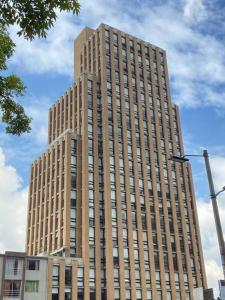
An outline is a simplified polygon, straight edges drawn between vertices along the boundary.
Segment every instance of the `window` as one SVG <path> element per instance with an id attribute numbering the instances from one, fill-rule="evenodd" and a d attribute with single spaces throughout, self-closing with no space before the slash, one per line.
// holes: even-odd
<path id="1" fill-rule="evenodd" d="M 17 275 L 22 272 L 23 266 L 23 260 L 16 257 L 8 257 L 6 261 L 6 268 L 5 273 L 8 275 Z"/>
<path id="2" fill-rule="evenodd" d="M 136 202 L 135 195 L 133 194 L 130 195 L 131 201 L 131 203 L 135 203 Z"/>
<path id="3" fill-rule="evenodd" d="M 137 289 L 136 292 L 136 298 L 138 299 L 142 299 L 142 297 L 141 290 Z"/>
<path id="4" fill-rule="evenodd" d="M 126 290 L 126 299 L 128 299 L 126 300 L 131 299 L 131 291 L 130 290 Z"/>
<path id="5" fill-rule="evenodd" d="M 167 300 L 171 300 L 172 299 L 171 292 L 167 292 Z"/>
<path id="6" fill-rule="evenodd" d="M 67 286 L 71 286 L 72 282 L 72 268 L 71 266 L 67 266 L 65 269 L 65 285 Z"/>
<path id="7" fill-rule="evenodd" d="M 120 290 L 119 289 L 115 289 L 114 291 L 115 299 L 120 299 Z"/>
<path id="8" fill-rule="evenodd" d="M 106 42 L 105 46 L 106 50 L 106 52 L 110 53 L 109 52 L 110 48 L 109 43 Z"/>
<path id="9" fill-rule="evenodd" d="M 114 268 L 114 279 L 118 279 L 119 277 L 119 269 L 118 268 Z"/>
<path id="10" fill-rule="evenodd" d="M 20 296 L 20 292 L 21 282 L 20 280 L 6 280 L 5 279 L 4 284 L 3 296 L 12 298 L 13 297 L 18 297 Z"/>
<path id="11" fill-rule="evenodd" d="M 91 89 L 92 89 L 92 81 L 88 80 L 88 88 Z"/>
<path id="12" fill-rule="evenodd" d="M 72 165 L 76 165 L 76 157 L 75 156 L 71 156 L 71 163 Z"/>
<path id="13" fill-rule="evenodd" d="M 93 126 L 90 124 L 88 124 L 88 130 L 91 134 L 93 131 Z"/>
<path id="14" fill-rule="evenodd" d="M 139 260 L 139 254 L 138 250 L 135 249 L 134 252 L 134 258 L 135 260 Z"/>
<path id="15" fill-rule="evenodd" d="M 52 274 L 52 285 L 54 286 L 58 286 L 59 284 L 59 267 L 58 265 L 54 265 L 53 267 Z"/>
<path id="16" fill-rule="evenodd" d="M 59 289 L 57 288 L 52 288 L 52 300 L 58 300 L 59 298 Z"/>
<path id="17" fill-rule="evenodd" d="M 93 163 L 93 156 L 90 156 L 89 154 L 88 159 L 88 163 L 92 165 Z"/>
<path id="18" fill-rule="evenodd" d="M 114 43 L 117 43 L 118 41 L 118 36 L 115 32 L 113 35 Z"/>
<path id="19" fill-rule="evenodd" d="M 116 209 L 112 209 L 112 218 L 116 219 L 117 217 L 117 213 Z"/>
<path id="20" fill-rule="evenodd" d="M 33 281 L 27 280 L 25 283 L 25 292 L 38 292 L 39 288 L 39 281 Z"/>
<path id="21" fill-rule="evenodd" d="M 39 270 L 40 261 L 38 260 L 27 260 L 27 270 Z"/>
<path id="22" fill-rule="evenodd" d="M 124 248 L 123 251 L 124 255 L 124 259 L 128 259 L 129 257 L 128 248 Z"/>
<path id="23" fill-rule="evenodd" d="M 90 291 L 90 300 L 96 300 L 96 293 L 94 291 Z"/>
<path id="24" fill-rule="evenodd" d="M 77 282 L 78 287 L 82 287 L 83 285 L 83 268 L 78 268 L 77 271 L 77 276 L 78 284 Z M 78 298 L 79 300 L 79 297 Z"/>
<path id="25" fill-rule="evenodd" d="M 71 300 L 72 299 L 71 296 L 71 288 L 65 288 L 65 298 L 63 299 L 67 300 Z"/>
<path id="26" fill-rule="evenodd" d="M 72 189 L 76 189 L 76 176 L 72 174 L 71 179 L 71 187 Z"/>
<path id="27" fill-rule="evenodd" d="M 109 30 L 105 30 L 105 37 L 109 38 L 110 34 L 109 35 Z"/>
<path id="28" fill-rule="evenodd" d="M 95 277 L 95 270 L 93 269 L 89 269 L 89 277 L 90 279 L 94 279 Z"/>
<path id="29" fill-rule="evenodd" d="M 152 295 L 151 291 L 147 290 L 147 300 L 151 300 L 152 299 Z"/>

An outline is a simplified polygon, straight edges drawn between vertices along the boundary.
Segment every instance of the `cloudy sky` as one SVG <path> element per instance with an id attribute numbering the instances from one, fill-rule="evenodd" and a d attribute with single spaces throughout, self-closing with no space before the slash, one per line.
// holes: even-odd
<path id="1" fill-rule="evenodd" d="M 180 106 L 183 135 L 186 154 L 199 154 L 204 149 L 208 149 L 217 191 L 225 184 L 225 53 L 224 49 L 225 39 L 225 17 L 223 1 L 197 0 L 171 0 L 166 1 L 158 0 L 130 0 L 128 5 L 126 0 L 81 0 L 81 14 L 77 17 L 67 14 L 61 14 L 46 40 L 36 39 L 31 43 L 17 37 L 15 28 L 11 28 L 11 35 L 16 41 L 17 46 L 15 54 L 10 62 L 10 70 L 20 75 L 28 88 L 27 93 L 22 102 L 26 108 L 27 113 L 33 118 L 32 133 L 19 137 L 12 137 L 4 133 L 4 127 L 0 126 L 0 252 L 7 250 L 24 250 L 27 197 L 27 188 L 29 177 L 29 165 L 47 146 L 47 115 L 48 107 L 60 97 L 73 81 L 73 40 L 85 25 L 95 28 L 102 22 L 132 34 L 161 47 L 167 51 L 173 101 Z M 193 159 L 192 163 L 205 260 L 209 287 L 214 287 L 217 294 L 217 280 L 222 277 L 222 272 L 214 223 L 203 161 L 199 159 Z M 225 198 L 222 194 L 218 199 L 223 228 L 225 233 Z"/>

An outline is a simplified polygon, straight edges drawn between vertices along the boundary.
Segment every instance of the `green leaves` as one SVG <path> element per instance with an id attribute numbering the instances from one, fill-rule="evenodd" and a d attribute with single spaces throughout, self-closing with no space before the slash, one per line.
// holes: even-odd
<path id="1" fill-rule="evenodd" d="M 36 35 L 40 38 L 47 36 L 47 32 L 53 25 L 57 18 L 56 9 L 69 12 L 70 11 L 74 14 L 79 14 L 80 6 L 77 0 L 10 0 L 12 1 L 5 0 L 0 1 L 0 19 L 5 21 L 3 21 L 5 25 L 12 25 L 17 24 L 21 28 L 18 32 L 19 36 L 23 35 L 27 39 L 32 40 Z"/>
<path id="2" fill-rule="evenodd" d="M 16 96 L 22 96 L 24 93 L 26 88 L 20 78 L 15 75 L 10 75 L 6 77 L 0 76 L 0 108 L 2 112 L 2 122 L 7 123 L 6 130 L 7 133 L 19 135 L 26 132 L 30 132 L 31 128 L 30 127 L 31 119 L 25 113 L 24 108 L 19 104 L 12 99 Z"/>
<path id="3" fill-rule="evenodd" d="M 80 5 L 76 0 L 2 0 L 0 2 L 0 71 L 8 70 L 6 62 L 14 53 L 15 45 L 11 39 L 6 29 L 10 25 L 17 25 L 21 29 L 16 33 L 20 36 L 24 36 L 26 39 L 31 40 L 36 36 L 40 38 L 44 38 L 47 36 L 47 32 L 54 24 L 57 18 L 56 10 L 71 12 L 77 15 L 80 9 Z M 25 113 L 23 106 L 17 103 L 13 98 L 24 95 L 26 88 L 21 80 L 18 76 L 12 74 L 8 76 L 0 76 L 0 109 L 2 112 L 2 122 L 6 122 L 6 131 L 7 133 L 19 135 L 26 132 L 30 132 L 31 128 L 30 127 L 31 119 Z"/>
<path id="4" fill-rule="evenodd" d="M 15 97 L 22 96 L 25 92 L 26 88 L 21 80 L 18 76 L 12 74 L 8 76 L 0 76 L 0 109 L 2 112 L 2 122 L 6 122 L 6 131 L 7 133 L 19 135 L 23 133 L 28 132 L 31 130 L 30 126 L 31 118 L 25 115 L 24 108 L 13 100 Z M 6 60 L 10 58 L 14 51 L 15 45 L 9 36 L 4 26 L 0 22 L 0 70 L 2 71 L 7 70 Z"/>
<path id="5" fill-rule="evenodd" d="M 25 90 L 25 87 L 23 83 L 20 78 L 13 74 L 5 78 L 6 85 L 8 89 L 9 90 L 14 91 L 15 96 L 19 96 L 24 94 Z"/>
<path id="6" fill-rule="evenodd" d="M 14 51 L 15 44 L 13 42 L 8 35 L 8 34 L 5 28 L 1 22 L 0 23 L 0 70 L 6 70 L 7 68 L 6 64 L 6 60 L 11 57 Z"/>
<path id="7" fill-rule="evenodd" d="M 13 100 L 9 98 L 8 98 L 1 101 L 0 100 L 0 105 L 3 113 L 2 116 L 2 121 L 6 123 L 7 124 L 6 128 L 6 132 L 12 134 L 16 135 L 20 135 L 25 132 L 30 132 L 31 128 L 30 127 L 31 118 L 27 117 L 24 111 L 24 110 L 23 106 L 17 103 Z"/>

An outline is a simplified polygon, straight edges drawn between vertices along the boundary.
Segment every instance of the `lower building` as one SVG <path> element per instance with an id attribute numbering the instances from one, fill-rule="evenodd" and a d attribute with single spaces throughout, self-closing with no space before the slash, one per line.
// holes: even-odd
<path id="1" fill-rule="evenodd" d="M 56 256 L 26 256 L 26 254 L 21 252 L 5 252 L 5 254 L 0 255 L 0 300 L 18 299 L 23 300 L 79 300 L 83 300 L 83 267 L 82 260 L 75 258 L 68 258 Z"/>
<path id="2" fill-rule="evenodd" d="M 193 296 L 194 298 L 192 299 L 197 300 L 214 300 L 214 296 L 213 289 L 211 288 L 204 289 L 201 287 L 197 288 L 196 287 L 193 291 Z"/>
<path id="3" fill-rule="evenodd" d="M 225 300 L 225 280 L 219 280 L 219 286 L 220 296 L 220 300 Z"/>
<path id="4" fill-rule="evenodd" d="M 8 300 L 12 299 L 27 300 L 84 300 L 84 272 L 82 259 L 72 257 L 54 256 L 28 256 L 23 252 L 5 252 L 5 254 L 0 254 L 0 300 Z M 194 288 L 193 292 L 194 300 L 214 300 L 213 289 Z M 224 291 L 225 281 L 219 281 L 220 289 L 220 299 L 224 300 Z M 91 294 L 90 300 L 96 299 L 95 295 Z M 61 253 L 55 253 L 55 255 L 61 255 Z"/>
<path id="5" fill-rule="evenodd" d="M 205 300 L 214 300 L 215 299 L 214 296 L 213 289 L 212 288 L 208 288 L 203 291 L 204 299 Z"/>

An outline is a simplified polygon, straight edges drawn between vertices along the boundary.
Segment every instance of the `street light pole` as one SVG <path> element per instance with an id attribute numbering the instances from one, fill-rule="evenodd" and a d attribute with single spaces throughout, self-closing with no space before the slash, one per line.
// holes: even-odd
<path id="1" fill-rule="evenodd" d="M 207 175 L 210 192 L 210 195 L 212 203 L 215 221 L 217 233 L 219 244 L 220 251 L 222 263 L 223 272 L 224 274 L 224 279 L 225 277 L 225 244 L 220 219 L 216 195 L 215 192 L 213 181 L 211 171 L 209 160 L 209 158 L 207 150 L 204 150 L 203 153 L 203 157 L 204 157 Z"/>
<path id="2" fill-rule="evenodd" d="M 223 271 L 224 275 L 224 280 L 225 278 L 225 244 L 222 229 L 219 213 L 217 202 L 217 197 L 220 193 L 225 192 L 225 188 L 224 186 L 220 192 L 215 193 L 213 181 L 211 171 L 209 160 L 209 158 L 207 150 L 203 150 L 203 155 L 190 155 L 178 156 L 172 155 L 170 159 L 173 161 L 181 163 L 184 163 L 190 160 L 186 157 L 194 157 L 192 156 L 199 157 L 204 157 L 209 187 L 210 192 L 210 196 L 213 208 L 213 210 L 215 221 L 217 234 L 219 245 L 221 257 Z"/>

